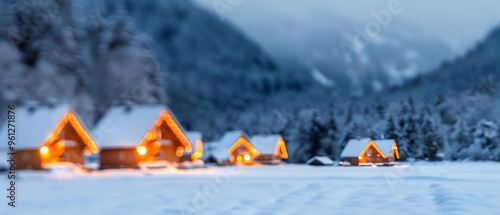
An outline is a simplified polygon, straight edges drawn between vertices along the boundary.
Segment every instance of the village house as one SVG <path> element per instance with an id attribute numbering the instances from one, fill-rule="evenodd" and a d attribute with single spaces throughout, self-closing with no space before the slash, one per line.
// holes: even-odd
<path id="1" fill-rule="evenodd" d="M 168 165 L 180 163 L 185 152 L 191 152 L 193 149 L 182 127 L 169 109 L 169 108 L 163 105 L 139 105 L 130 107 L 113 107 L 109 109 L 101 119 L 93 131 L 94 135 L 99 141 L 102 148 L 100 156 L 100 168 L 135 168 L 144 165 L 149 165 L 162 164 Z"/>
<path id="2" fill-rule="evenodd" d="M 282 162 L 282 159 L 288 159 L 288 154 L 286 148 L 285 143 L 281 135 L 255 135 L 251 137 L 252 145 L 256 148 L 260 155 L 255 158 L 256 162 L 267 164 L 277 164 Z"/>
<path id="3" fill-rule="evenodd" d="M 20 107 L 16 108 L 16 118 L 15 127 L 16 137 L 15 141 L 16 165 L 16 169 L 44 169 L 56 164 L 63 164 L 83 167 L 85 161 L 85 157 L 99 152 L 98 147 L 78 116 L 71 108 L 65 105 L 61 105 L 53 107 Z M 3 123 L 0 133 L 0 137 L 7 137 L 7 123 Z M 6 151 L 8 144 L 1 144 L 1 151 Z"/>
<path id="4" fill-rule="evenodd" d="M 203 158 L 209 162 L 215 162 L 220 165 L 229 164 L 253 164 L 256 157 L 260 155 L 257 149 L 251 144 L 251 140 L 245 132 L 240 130 L 226 132 L 218 141 L 210 143 L 206 146 L 209 148 L 209 152 L 205 152 L 206 156 Z"/>
<path id="5" fill-rule="evenodd" d="M 365 138 L 363 139 L 353 139 L 349 140 L 341 154 L 341 161 L 346 161 L 353 165 L 394 165 L 396 159 L 399 159 L 399 153 L 397 145 L 395 140 L 373 140 L 369 138 Z"/>
<path id="6" fill-rule="evenodd" d="M 334 161 L 328 157 L 326 156 L 315 156 L 307 161 L 306 160 L 306 164 L 314 166 L 332 166 L 334 165 Z"/>

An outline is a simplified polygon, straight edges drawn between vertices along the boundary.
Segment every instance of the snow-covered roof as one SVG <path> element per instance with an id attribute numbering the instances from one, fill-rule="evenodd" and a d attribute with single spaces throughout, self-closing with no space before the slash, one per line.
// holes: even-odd
<path id="1" fill-rule="evenodd" d="M 203 149 L 202 160 L 206 160 L 212 157 L 217 160 L 228 160 L 231 156 L 232 155 L 228 153 L 228 149 L 220 148 L 219 149 L 218 142 L 205 142 L 203 145 Z"/>
<path id="2" fill-rule="evenodd" d="M 229 131 L 225 133 L 224 134 L 220 139 L 220 140 L 209 143 L 206 143 L 207 148 L 209 148 L 209 150 L 204 151 L 203 159 L 210 157 L 208 156 L 212 156 L 216 159 L 221 160 L 226 160 L 230 158 L 231 156 L 228 151 L 228 150 L 240 137 L 244 137 L 248 140 L 250 141 L 250 139 L 246 133 L 244 131 L 240 130 L 235 130 L 233 131 Z"/>
<path id="3" fill-rule="evenodd" d="M 306 164 L 310 164 L 315 161 L 317 161 L 325 165 L 333 165 L 334 163 L 335 162 L 328 157 L 326 156 L 316 156 L 312 158 L 307 161 Z"/>
<path id="4" fill-rule="evenodd" d="M 213 157 L 217 160 L 226 160 L 230 159 L 231 155 L 227 150 L 219 149 L 220 150 L 215 150 L 211 153 Z"/>
<path id="5" fill-rule="evenodd" d="M 197 146 L 196 142 L 199 140 L 202 140 L 202 133 L 197 131 L 187 131 L 185 134 L 187 138 L 191 144 L 193 149 L 192 152 L 195 152 L 201 150 L 196 148 Z"/>
<path id="6" fill-rule="evenodd" d="M 16 149 L 35 149 L 41 147 L 66 112 L 71 111 L 68 105 L 60 105 L 53 107 L 37 107 L 33 108 L 23 107 L 18 107 L 14 110 L 16 118 L 14 123 L 16 130 L 16 136 L 15 143 Z M 3 122 L 1 127 L 0 134 L 1 141 L 0 142 L 0 148 L 6 149 L 8 146 L 7 131 L 8 133 L 8 122 Z"/>
<path id="7" fill-rule="evenodd" d="M 175 118 L 171 111 L 165 105 L 136 105 L 138 106 L 126 107 L 122 106 L 110 108 L 101 119 L 93 131 L 94 136 L 96 137 L 102 148 L 125 147 L 136 147 L 141 141 L 154 124 L 155 120 L 159 117 L 162 111 L 166 110 L 185 135 L 182 127 Z"/>
<path id="8" fill-rule="evenodd" d="M 215 142 L 215 144 L 217 148 L 225 150 L 227 153 L 227 151 L 240 137 L 244 137 L 248 140 L 250 141 L 250 139 L 246 133 L 244 131 L 240 130 L 235 130 L 233 131 L 228 131 L 225 133 L 224 134 L 216 144 Z"/>
<path id="9" fill-rule="evenodd" d="M 381 150 L 384 155 L 389 156 L 392 154 L 392 150 L 393 144 L 397 142 L 393 139 L 387 139 L 385 140 L 374 140 L 375 145 Z"/>
<path id="10" fill-rule="evenodd" d="M 274 154 L 278 141 L 281 137 L 281 135 L 255 135 L 251 137 L 252 144 L 260 153 L 261 154 Z"/>
<path id="11" fill-rule="evenodd" d="M 366 146 L 371 140 L 370 138 L 365 138 L 361 139 L 352 139 L 348 141 L 344 149 L 341 154 L 341 157 L 358 157 L 358 156 L 363 150 Z"/>

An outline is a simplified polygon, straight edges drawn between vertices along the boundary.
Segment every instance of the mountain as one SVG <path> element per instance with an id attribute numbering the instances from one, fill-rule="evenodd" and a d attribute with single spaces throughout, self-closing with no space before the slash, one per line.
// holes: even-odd
<path id="1" fill-rule="evenodd" d="M 156 50 L 161 67 L 160 71 L 165 81 L 171 107 L 189 127 L 194 121 L 205 122 L 212 118 L 217 118 L 228 111 L 237 112 L 245 111 L 253 105 L 267 103 L 268 97 L 284 91 L 300 91 L 310 85 L 312 80 L 309 74 L 302 74 L 279 64 L 253 41 L 231 24 L 220 20 L 216 15 L 186 0 L 174 0 L 164 1 L 160 0 L 142 1 L 127 0 L 125 4 L 130 14 L 136 21 L 138 27 L 149 34 L 153 38 Z M 114 5 L 109 2 L 108 9 L 113 10 Z"/>
<path id="2" fill-rule="evenodd" d="M 391 87 L 401 85 L 419 75 L 434 69 L 445 59 L 450 59 L 455 53 L 447 42 L 412 25 L 409 21 L 404 19 L 404 14 L 394 14 L 389 18 L 373 16 L 369 10 L 383 9 L 384 3 L 379 4 L 373 3 L 369 6 L 346 2 L 326 2 L 296 1 L 285 8 L 281 7 L 289 2 L 282 0 L 264 1 L 260 0 L 233 5 L 228 3 L 229 10 L 224 15 L 223 21 L 233 23 L 254 40 L 276 59 L 278 63 L 304 69 L 298 71 L 304 73 L 311 73 L 318 83 L 324 85 L 333 96 L 341 99 L 360 98 Z M 220 13 L 210 0 L 197 0 L 202 6 L 216 13 Z M 346 13 L 354 13 L 359 12 L 366 15 L 359 19 L 355 19 L 342 13 L 339 7 L 348 9 Z M 367 27 L 374 31 L 368 33 Z"/>
<path id="3" fill-rule="evenodd" d="M 500 87 L 500 61 L 498 60 L 500 55 L 500 25 L 491 30 L 489 34 L 472 49 L 464 55 L 453 60 L 442 63 L 440 67 L 427 74 L 421 75 L 400 88 L 394 88 L 383 93 L 384 97 L 395 98 L 405 97 L 412 95 L 417 98 L 421 98 L 425 96 L 450 93 L 486 93 L 498 98 L 499 92 L 496 88 Z"/>

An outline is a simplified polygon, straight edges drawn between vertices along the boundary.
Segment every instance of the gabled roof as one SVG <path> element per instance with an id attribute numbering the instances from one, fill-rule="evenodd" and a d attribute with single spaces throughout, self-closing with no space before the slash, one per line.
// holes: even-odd
<path id="1" fill-rule="evenodd" d="M 341 157 L 358 157 L 359 155 L 364 149 L 371 140 L 370 138 L 364 138 L 362 139 L 352 139 L 348 141 L 344 149 L 341 154 Z"/>
<path id="2" fill-rule="evenodd" d="M 252 145 L 262 154 L 274 154 L 275 151 L 278 144 L 277 144 L 279 140 L 281 137 L 281 135 L 255 135 L 251 137 Z"/>
<path id="3" fill-rule="evenodd" d="M 324 165 L 333 165 L 334 163 L 335 162 L 328 157 L 326 156 L 314 156 L 313 158 L 309 159 L 306 163 L 306 164 L 310 164 L 314 162 L 314 161 L 318 161 L 320 163 Z"/>
<path id="4" fill-rule="evenodd" d="M 185 133 L 173 114 L 166 105 L 136 105 L 138 106 L 126 107 L 122 106 L 110 108 L 101 119 L 93 131 L 94 136 L 97 137 L 102 148 L 129 147 L 136 147 L 143 139 L 149 130 L 153 127 L 155 122 L 160 116 L 163 111 L 165 111 L 170 115 L 172 119 L 179 127 L 186 140 Z"/>
<path id="5" fill-rule="evenodd" d="M 397 142 L 393 139 L 388 139 L 386 140 L 374 140 L 375 143 L 378 147 L 386 156 L 390 156 L 392 152 L 393 148 L 393 145 Z"/>
<path id="6" fill-rule="evenodd" d="M 250 139 L 248 136 L 244 131 L 240 130 L 232 130 L 234 131 L 229 131 L 225 132 L 221 138 L 215 144 L 217 148 L 223 149 L 227 151 L 240 137 L 243 137 L 247 139 L 247 140 L 251 140 Z"/>
<path id="7" fill-rule="evenodd" d="M 231 158 L 229 157 L 233 156 L 226 151 L 228 150 L 216 150 L 212 151 L 211 155 L 217 160 L 227 160 Z"/>
<path id="8" fill-rule="evenodd" d="M 229 131 L 225 133 L 224 134 L 220 139 L 221 140 L 205 144 L 207 150 L 204 150 L 203 160 L 211 156 L 218 160 L 225 160 L 230 159 L 231 155 L 228 150 L 233 146 L 240 137 L 242 137 L 250 141 L 250 139 L 246 133 L 244 131 L 240 130 L 236 130 L 232 131 Z M 255 153 L 258 154 L 258 152 Z"/>
<path id="9" fill-rule="evenodd" d="M 81 121 L 68 105 L 59 105 L 54 107 L 36 107 L 32 108 L 24 107 L 17 107 L 15 110 L 15 114 L 16 118 L 14 123 L 16 130 L 16 141 L 15 149 L 36 149 L 42 146 L 59 123 L 66 113 L 71 113 L 80 123 L 78 124 L 84 128 L 82 129 L 87 130 Z M 8 145 L 7 142 L 8 122 L 3 122 L 0 133 L 1 140 L 0 144 L 0 148 L 6 149 Z"/>

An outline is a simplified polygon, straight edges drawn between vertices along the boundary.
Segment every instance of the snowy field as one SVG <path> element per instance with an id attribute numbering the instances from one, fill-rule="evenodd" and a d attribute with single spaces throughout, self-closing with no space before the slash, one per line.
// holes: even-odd
<path id="1" fill-rule="evenodd" d="M 7 208 L 6 199 L 0 209 L 0 214 L 69 214 L 73 215 L 88 214 L 240 214 L 256 215 L 277 214 L 476 214 L 498 214 L 500 210 L 500 163 L 440 163 L 432 164 L 424 163 L 415 165 L 408 164 L 395 167 L 318 167 L 294 165 L 245 167 L 210 167 L 206 169 L 190 170 L 173 170 L 145 173 L 133 170 L 113 170 L 82 174 L 19 172 L 17 202 L 17 208 Z M 6 177 L 0 177 L 1 186 L 7 186 Z"/>

